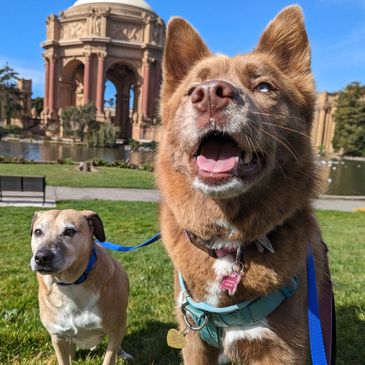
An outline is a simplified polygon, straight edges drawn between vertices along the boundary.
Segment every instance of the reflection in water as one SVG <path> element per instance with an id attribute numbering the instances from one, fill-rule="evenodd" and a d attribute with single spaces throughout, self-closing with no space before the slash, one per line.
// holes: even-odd
<path id="1" fill-rule="evenodd" d="M 142 151 L 134 152 L 131 157 L 129 149 L 122 146 L 118 148 L 90 148 L 82 146 L 44 144 L 34 144 L 18 142 L 19 141 L 9 142 L 0 140 L 0 156 L 16 157 L 20 156 L 28 160 L 41 161 L 54 161 L 69 158 L 75 161 L 84 161 L 94 159 L 99 159 L 111 162 L 115 160 L 129 160 L 133 164 L 140 165 L 146 162 L 152 165 L 154 157 L 154 153 L 150 151 Z M 324 160 L 321 163 L 325 175 L 325 179 L 328 183 L 327 194 L 336 195 L 365 195 L 365 161 L 341 160 L 340 161 L 332 160 L 328 161 Z"/>
<path id="2" fill-rule="evenodd" d="M 101 148 L 80 146 L 51 144 L 36 144 L 24 143 L 17 141 L 0 141 L 0 156 L 17 157 L 22 157 L 28 160 L 41 161 L 50 161 L 63 160 L 68 158 L 74 161 L 84 161 L 94 159 L 104 160 L 110 162 L 117 160 L 126 160 L 130 158 L 131 163 L 138 165 L 146 162 L 151 163 L 153 160 L 153 152 L 149 151 L 142 151 L 134 152 L 131 157 L 129 149 L 122 146 L 118 148 Z"/>

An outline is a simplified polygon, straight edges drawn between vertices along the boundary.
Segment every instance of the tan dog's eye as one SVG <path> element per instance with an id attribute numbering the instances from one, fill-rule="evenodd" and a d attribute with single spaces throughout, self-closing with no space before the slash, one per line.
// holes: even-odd
<path id="1" fill-rule="evenodd" d="M 42 235 L 42 231 L 40 229 L 36 229 L 34 232 L 34 235 L 37 236 L 41 236 Z"/>
<path id="2" fill-rule="evenodd" d="M 267 93 L 273 90 L 273 88 L 269 83 L 265 82 L 261 82 L 256 86 L 254 90 L 259 92 L 262 93 Z"/>
<path id="3" fill-rule="evenodd" d="M 63 237 L 64 236 L 72 237 L 76 232 L 77 231 L 71 228 L 67 228 L 63 233 Z"/>

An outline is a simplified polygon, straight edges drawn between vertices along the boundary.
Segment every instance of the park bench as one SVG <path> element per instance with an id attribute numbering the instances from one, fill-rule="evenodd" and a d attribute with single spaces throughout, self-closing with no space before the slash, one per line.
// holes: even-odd
<path id="1" fill-rule="evenodd" d="M 8 203 L 20 198 L 25 199 L 33 199 L 37 198 L 41 199 L 43 205 L 45 204 L 46 188 L 46 180 L 45 176 L 12 176 L 0 175 L 0 202 L 5 202 L 4 197 Z"/>

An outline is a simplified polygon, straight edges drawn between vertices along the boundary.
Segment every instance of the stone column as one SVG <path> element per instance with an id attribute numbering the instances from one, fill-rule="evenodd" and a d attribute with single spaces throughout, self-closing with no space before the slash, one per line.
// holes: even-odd
<path id="1" fill-rule="evenodd" d="M 131 137 L 130 118 L 129 112 L 130 94 L 130 84 L 128 83 L 123 87 L 121 96 L 120 100 L 121 104 L 121 136 L 123 139 L 127 139 Z"/>
<path id="2" fill-rule="evenodd" d="M 160 91 L 162 75 L 161 62 L 162 61 L 156 61 L 155 65 L 155 72 L 154 89 L 153 93 L 154 95 L 153 99 L 152 112 L 152 117 L 155 118 L 157 113 L 157 105 L 160 95 Z"/>
<path id="3" fill-rule="evenodd" d="M 91 55 L 89 54 L 85 54 L 84 76 L 84 105 L 88 104 L 90 101 L 91 90 L 90 85 L 90 77 L 91 59 Z"/>
<path id="4" fill-rule="evenodd" d="M 104 101 L 105 81 L 104 73 L 105 61 L 105 54 L 99 54 L 98 56 L 98 60 L 97 81 L 97 89 L 96 102 L 96 106 L 98 114 L 103 114 L 104 112 Z"/>
<path id="5" fill-rule="evenodd" d="M 50 72 L 50 64 L 48 59 L 46 57 L 45 60 L 45 82 L 44 107 L 44 111 L 48 111 L 49 107 L 49 90 Z"/>
<path id="6" fill-rule="evenodd" d="M 52 56 L 50 60 L 50 65 L 49 86 L 49 93 L 48 95 L 49 99 L 48 103 L 49 107 L 49 111 L 52 113 L 56 111 L 55 103 L 56 101 L 56 66 L 57 60 L 55 56 Z"/>
<path id="7" fill-rule="evenodd" d="M 142 101 L 142 114 L 143 112 L 145 118 L 149 118 L 150 116 L 150 97 L 151 99 L 150 91 L 150 87 L 151 69 L 150 60 L 149 58 L 145 60 L 144 65 L 143 80 Z"/>

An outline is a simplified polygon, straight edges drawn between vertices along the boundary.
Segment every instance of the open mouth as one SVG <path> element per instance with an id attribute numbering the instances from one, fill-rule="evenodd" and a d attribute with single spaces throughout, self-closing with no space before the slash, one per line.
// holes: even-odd
<path id="1" fill-rule="evenodd" d="M 243 179 L 255 176 L 262 168 L 264 164 L 264 160 L 263 155 L 247 148 L 243 148 L 231 137 L 227 134 L 219 132 L 209 132 L 202 140 L 193 159 L 194 169 L 199 177 L 205 180 L 211 180 L 216 183 L 219 180 L 225 180 L 233 177 L 237 177 Z"/>

